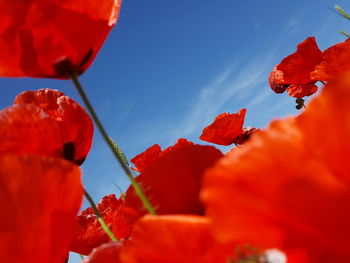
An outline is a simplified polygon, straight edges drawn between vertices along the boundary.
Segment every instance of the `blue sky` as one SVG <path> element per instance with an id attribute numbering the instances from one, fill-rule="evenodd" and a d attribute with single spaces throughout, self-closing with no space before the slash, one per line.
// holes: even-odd
<path id="1" fill-rule="evenodd" d="M 273 66 L 295 50 L 297 44 L 309 36 L 314 36 L 322 50 L 345 39 L 337 30 L 341 29 L 350 33 L 350 23 L 333 12 L 333 7 L 336 3 L 350 12 L 350 3 L 343 0 L 334 1 L 328 0 L 273 0 L 267 1 L 255 0 L 245 1 L 223 0 L 180 0 L 176 1 L 162 0 L 124 0 L 119 20 L 90 69 L 80 78 L 95 108 L 111 136 L 122 148 L 129 159 L 157 142 L 163 147 L 173 144 L 177 138 L 183 137 L 201 143 L 198 139 L 203 128 L 221 112 L 235 112 L 243 107 L 247 108 L 246 126 L 265 127 L 273 119 L 296 113 L 294 100 L 286 95 L 275 95 L 267 85 L 267 77 Z M 111 193 L 119 193 L 113 182 L 124 189 L 128 186 L 128 182 L 96 130 L 93 147 L 83 167 L 84 181 L 86 187 L 96 201 L 105 195 Z M 16 94 L 22 91 L 44 88 L 58 89 L 80 102 L 80 98 L 69 81 L 37 79 L 12 79 L 0 78 L 2 93 L 0 107 L 3 108 L 11 104 Z M 70 262 L 79 262 L 77 257 L 73 256 Z"/>

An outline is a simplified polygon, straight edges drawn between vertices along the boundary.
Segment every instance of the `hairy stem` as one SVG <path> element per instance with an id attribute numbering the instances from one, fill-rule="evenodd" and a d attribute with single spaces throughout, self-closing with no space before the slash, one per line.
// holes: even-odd
<path id="1" fill-rule="evenodd" d="M 70 77 L 76 89 L 80 95 L 86 106 L 91 116 L 99 130 L 103 138 L 113 153 L 125 173 L 129 179 L 136 193 L 142 202 L 144 206 L 150 214 L 156 214 L 150 202 L 144 193 L 140 186 L 136 181 L 130 168 L 128 162 L 119 146 L 109 137 L 104 127 L 98 117 L 84 90 L 76 74 L 70 74 Z"/>

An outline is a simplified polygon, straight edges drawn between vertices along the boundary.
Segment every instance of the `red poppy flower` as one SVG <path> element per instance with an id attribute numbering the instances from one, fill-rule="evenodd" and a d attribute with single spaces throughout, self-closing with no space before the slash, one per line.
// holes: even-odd
<path id="1" fill-rule="evenodd" d="M 243 125 L 246 112 L 246 109 L 240 109 L 236 114 L 224 113 L 218 115 L 212 124 L 203 129 L 202 135 L 200 137 L 201 140 L 221 145 L 230 145 L 235 142 L 235 140 L 242 132 Z"/>
<path id="2" fill-rule="evenodd" d="M 89 256 L 89 257 L 84 260 L 83 263 L 120 263 L 119 257 L 120 251 L 122 247 L 122 242 L 111 242 L 103 244 L 97 248 L 95 248 Z"/>
<path id="3" fill-rule="evenodd" d="M 185 140 L 181 140 L 175 146 L 164 151 L 158 159 L 144 169 L 140 175 L 135 180 L 141 185 L 145 194 L 148 198 L 158 214 L 173 213 L 181 213 L 204 214 L 203 207 L 199 200 L 199 192 L 201 185 L 203 173 L 207 168 L 212 166 L 222 155 L 220 151 L 210 146 L 203 146 L 191 144 Z M 143 215 L 147 212 L 144 208 L 138 197 L 135 193 L 133 188 L 129 187 L 126 193 L 126 201 L 127 205 L 135 209 Z"/>
<path id="4" fill-rule="evenodd" d="M 74 227 L 77 213 L 80 207 L 82 199 L 82 188 L 79 167 L 62 159 L 55 159 L 38 156 L 1 155 L 0 160 L 0 205 L 1 209 L 0 228 L 0 241 L 1 245 L 0 254 L 1 262 L 23 263 L 62 263 L 66 256 Z"/>
<path id="5" fill-rule="evenodd" d="M 63 1 L 51 0 L 29 0 L 25 1 L 0 1 L 0 17 L 1 21 L 0 34 L 0 75 L 8 77 L 44 77 L 67 78 L 67 70 L 58 67 L 61 62 L 70 64 L 70 70 L 74 70 L 77 74 L 81 74 L 89 67 L 111 29 L 116 22 L 119 12 L 121 0 L 113 0 L 90 1 L 82 0 L 67 0 Z"/>
<path id="6" fill-rule="evenodd" d="M 283 78 L 278 80 L 280 84 L 308 84 L 314 82 L 310 78 L 310 74 L 315 68 L 322 60 L 322 53 L 317 45 L 314 37 L 309 37 L 298 45 L 296 52 L 283 59 L 281 63 L 275 68 L 283 73 Z"/>
<path id="7" fill-rule="evenodd" d="M 131 162 L 137 167 L 132 169 L 139 172 L 142 173 L 147 167 L 153 163 L 161 156 L 176 149 L 180 148 L 186 145 L 193 145 L 193 143 L 183 138 L 180 138 L 174 145 L 167 148 L 163 151 L 161 149 L 159 145 L 157 144 L 154 145 L 145 150 L 143 153 L 139 154 L 132 159 L 131 158 Z"/>
<path id="8" fill-rule="evenodd" d="M 350 39 L 343 42 L 333 46 L 327 49 L 323 52 L 322 58 L 322 62 L 318 65 L 316 67 L 311 74 L 311 79 L 316 80 L 328 81 L 339 76 L 343 72 L 350 69 L 349 61 L 350 59 Z"/>
<path id="9" fill-rule="evenodd" d="M 113 193 L 112 195 L 105 196 L 98 205 L 98 209 L 101 215 L 116 237 L 117 239 L 128 238 L 131 234 L 132 226 L 139 217 L 138 213 L 131 208 L 125 207 L 125 201 L 123 198 L 117 199 Z M 71 246 L 71 251 L 88 256 L 92 249 L 97 247 L 100 245 L 109 241 L 109 237 L 108 236 L 101 227 L 96 215 L 91 207 L 82 212 L 78 217 L 78 223 L 74 239 Z"/>
<path id="10" fill-rule="evenodd" d="M 212 238 L 210 229 L 211 225 L 209 220 L 205 217 L 193 216 L 170 215 L 162 216 L 155 216 L 147 215 L 136 223 L 133 233 L 133 238 L 126 242 L 120 253 L 121 262 L 136 263 L 172 263 L 179 262 L 184 263 L 203 262 L 214 262 L 223 263 L 227 262 L 228 255 L 234 252 L 234 248 L 220 245 Z"/>
<path id="11" fill-rule="evenodd" d="M 348 74 L 342 81 L 330 83 L 299 117 L 273 122 L 266 131 L 260 131 L 242 148 L 237 148 L 232 151 L 208 171 L 202 196 L 208 207 L 209 214 L 213 219 L 217 238 L 221 241 L 230 242 L 241 241 L 254 245 L 260 245 L 265 248 L 278 248 L 287 253 L 289 263 L 301 262 L 294 257 L 304 258 L 304 262 L 315 263 L 341 262 L 350 257 L 349 245 L 350 241 L 350 211 L 346 208 L 350 207 L 350 165 L 348 160 L 350 145 L 349 135 L 350 129 L 350 75 Z"/>
<path id="12" fill-rule="evenodd" d="M 93 125 L 92 121 L 83 108 L 77 103 L 59 91 L 46 89 L 37 91 L 29 91 L 22 93 L 16 97 L 15 104 L 1 111 L 0 112 L 0 153 L 36 154 L 55 157 L 64 158 L 79 164 L 83 162 L 91 147 L 93 131 Z"/>

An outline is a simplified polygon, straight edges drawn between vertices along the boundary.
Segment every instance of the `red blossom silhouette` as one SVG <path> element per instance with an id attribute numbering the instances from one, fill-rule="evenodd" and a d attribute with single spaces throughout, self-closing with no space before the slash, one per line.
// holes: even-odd
<path id="1" fill-rule="evenodd" d="M 0 155 L 0 204 L 2 213 L 1 220 L 0 241 L 1 245 L 0 256 L 2 262 L 20 263 L 24 262 L 33 263 L 63 263 L 67 253 L 75 224 L 75 219 L 82 201 L 82 188 L 79 169 L 76 165 L 62 159 L 50 158 L 32 155 L 23 156 L 15 155 Z"/>
<path id="2" fill-rule="evenodd" d="M 274 121 L 267 130 L 258 132 L 243 148 L 237 148 L 218 161 L 214 167 L 207 172 L 202 197 L 208 207 L 209 214 L 212 220 L 218 242 L 244 242 L 264 248 L 277 248 L 287 253 L 289 263 L 305 262 L 312 263 L 340 262 L 349 257 L 350 229 L 349 223 L 350 213 L 348 209 L 343 209 L 350 206 L 350 166 L 348 160 L 348 153 L 350 146 L 348 121 L 350 117 L 350 74 L 341 79 L 328 84 L 324 89 L 321 95 L 311 102 L 306 111 L 297 118 L 291 118 L 281 121 Z"/>
<path id="3" fill-rule="evenodd" d="M 8 77 L 40 77 L 67 78 L 67 70 L 73 70 L 76 74 L 81 74 L 89 67 L 111 29 L 118 18 L 121 1 L 109 0 L 94 1 L 76 0 L 57 1 L 53 0 L 28 0 L 24 1 L 0 1 L 1 30 L 0 47 L 0 75 Z M 63 67 L 69 63 L 69 68 Z"/>
<path id="4" fill-rule="evenodd" d="M 212 124 L 203 129 L 202 135 L 200 137 L 201 140 L 221 145 L 230 145 L 235 142 L 235 140 L 238 136 L 242 134 L 243 129 L 243 125 L 246 112 L 246 109 L 242 109 L 235 113 L 232 114 L 228 113 L 223 113 L 217 116 Z"/>
<path id="5" fill-rule="evenodd" d="M 174 214 L 178 213 L 185 214 L 203 214 L 204 210 L 198 196 L 202 181 L 202 177 L 205 170 L 213 165 L 222 155 L 220 151 L 210 146 L 206 146 L 196 145 L 184 139 L 180 139 L 177 144 L 172 147 L 167 148 L 160 156 L 160 157 L 144 169 L 140 175 L 136 177 L 136 181 L 140 184 L 146 195 L 154 207 L 157 213 L 162 214 L 170 213 Z M 142 214 L 147 213 L 132 187 L 129 187 L 126 193 L 126 201 L 127 205 L 135 209 Z"/>
<path id="6" fill-rule="evenodd" d="M 43 89 L 43 90 L 23 92 L 17 96 L 13 105 L 0 111 L 0 153 L 37 154 L 50 157 L 64 158 L 79 164 L 83 162 L 89 151 L 91 146 L 93 133 L 93 124 L 91 118 L 80 105 L 65 95 L 61 92 L 55 90 Z"/>
<path id="7" fill-rule="evenodd" d="M 124 198 L 117 199 L 113 193 L 104 197 L 98 205 L 98 209 L 104 220 L 116 237 L 118 239 L 128 238 L 131 234 L 132 226 L 140 216 L 136 211 L 131 208 L 126 206 Z M 90 207 L 83 211 L 78 217 L 77 230 L 76 228 L 74 239 L 71 246 L 71 251 L 88 256 L 92 249 L 97 247 L 102 244 L 108 242 L 109 238 L 102 228 L 93 209 Z"/>

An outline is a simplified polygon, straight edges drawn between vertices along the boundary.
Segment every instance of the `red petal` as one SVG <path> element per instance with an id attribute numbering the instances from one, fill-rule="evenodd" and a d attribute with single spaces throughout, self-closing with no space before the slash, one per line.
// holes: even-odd
<path id="1" fill-rule="evenodd" d="M 273 70 L 270 74 L 268 78 L 268 82 L 270 87 L 275 93 L 279 94 L 285 92 L 286 88 L 290 85 L 288 84 L 281 84 L 284 82 L 283 77 L 283 72 L 279 70 L 277 70 L 277 66 L 275 66 Z"/>
<path id="2" fill-rule="evenodd" d="M 142 218 L 135 226 L 132 239 L 126 243 L 121 252 L 121 256 L 122 262 L 134 263 L 138 262 L 147 263 L 172 263 L 179 262 L 183 263 L 204 262 L 210 263 L 217 262 L 226 262 L 227 255 L 233 253 L 234 249 L 218 245 L 213 239 L 210 230 L 210 222 L 206 217 L 173 215 L 161 216 L 151 216 L 149 215 Z"/>
<path id="3" fill-rule="evenodd" d="M 125 206 L 125 202 L 123 198 L 117 199 L 113 193 L 112 195 L 105 196 L 98 205 L 98 209 L 107 224 L 116 237 L 117 239 L 128 238 L 131 234 L 132 227 L 134 223 L 139 217 L 136 211 Z M 109 238 L 100 225 L 92 208 L 88 208 L 81 213 L 78 218 L 78 225 L 76 230 L 74 239 L 71 246 L 71 251 L 81 254 L 88 255 L 92 249 L 97 247 L 102 244 L 108 242 Z"/>
<path id="4" fill-rule="evenodd" d="M 276 247 L 288 253 L 300 251 L 307 257 L 308 261 L 316 263 L 341 262 L 350 256 L 349 244 L 350 240 L 350 210 L 346 208 L 350 206 L 350 164 L 348 160 L 350 145 L 349 135 L 350 103 L 350 78 L 348 74 L 341 82 L 329 84 L 318 98 L 311 103 L 302 115 L 295 119 L 290 118 L 283 121 L 274 121 L 267 130 L 258 132 L 244 147 L 235 149 L 222 159 L 208 172 L 202 197 L 207 204 L 216 229 L 217 238 L 223 241 L 244 241 L 253 245 L 260 245 L 266 248 Z"/>
<path id="5" fill-rule="evenodd" d="M 203 129 L 202 135 L 200 137 L 201 140 L 221 145 L 229 145 L 233 143 L 237 136 L 239 136 L 242 132 L 242 128 L 246 112 L 246 109 L 242 109 L 235 114 L 223 113 L 217 116 L 213 123 Z"/>
<path id="6" fill-rule="evenodd" d="M 244 128 L 241 134 L 237 137 L 235 139 L 234 143 L 237 145 L 241 145 L 247 142 L 250 138 L 252 134 L 258 131 L 259 131 L 259 129 L 251 127 L 247 127 L 245 128 Z"/>
<path id="7" fill-rule="evenodd" d="M 66 72 L 57 72 L 54 68 L 54 64 L 63 60 L 70 61 L 73 69 L 79 74 L 86 70 L 96 55 L 112 27 L 115 23 L 119 13 L 121 1 L 109 0 L 94 1 L 78 0 L 67 0 L 63 1 L 49 0 L 44 1 L 38 0 L 29 0 L 25 1 L 2 1 L 0 4 L 0 11 L 1 25 L 0 32 L 1 36 L 0 41 L 0 75 L 10 77 L 21 77 L 25 76 L 36 77 L 48 77 L 63 78 L 67 77 Z"/>
<path id="8" fill-rule="evenodd" d="M 120 251 L 122 247 L 122 243 L 120 242 L 111 242 L 103 244 L 97 248 L 95 248 L 89 256 L 89 257 L 84 260 L 83 263 L 118 263 L 120 262 L 119 257 Z"/>
<path id="9" fill-rule="evenodd" d="M 310 73 L 314 70 L 316 65 L 322 61 L 322 53 L 317 45 L 314 37 L 309 37 L 298 45 L 296 52 L 283 59 L 281 63 L 277 65 L 277 69 L 283 72 L 283 80 L 280 84 L 307 84 L 312 82 L 310 78 Z"/>
<path id="10" fill-rule="evenodd" d="M 62 263 L 67 253 L 75 223 L 76 215 L 80 207 L 82 199 L 82 188 L 79 169 L 76 165 L 61 159 L 52 159 L 36 156 L 26 156 L 6 155 L 0 157 L 0 205 L 1 209 L 0 228 L 0 241 L 1 245 L 0 256 L 2 262 L 23 263 Z"/>
<path id="11" fill-rule="evenodd" d="M 90 149 L 92 141 L 93 129 L 93 125 L 90 118 L 82 107 L 74 101 L 60 92 L 46 89 L 44 90 L 24 92 L 16 97 L 14 105 L 0 111 L 0 153 L 9 153 L 7 152 L 30 154 L 36 154 L 61 158 L 63 157 L 79 164 L 84 160 Z"/>
<path id="12" fill-rule="evenodd" d="M 194 145 L 194 143 L 183 138 L 181 138 L 176 141 L 176 143 L 172 146 L 170 146 L 164 150 L 163 154 L 169 153 L 170 152 L 181 148 L 185 146 Z"/>
<path id="13" fill-rule="evenodd" d="M 343 72 L 350 69 L 350 62 L 349 64 L 350 56 L 350 39 L 343 42 L 333 46 L 324 51 L 322 57 L 322 62 L 316 66 L 315 70 L 311 74 L 311 79 L 316 80 L 328 81 L 339 76 Z"/>
<path id="14" fill-rule="evenodd" d="M 160 145 L 156 144 L 152 146 L 147 149 L 142 153 L 134 157 L 131 161 L 136 167 L 137 168 L 133 168 L 134 170 L 139 172 L 141 173 L 149 166 L 157 160 L 162 155 L 187 145 L 193 145 L 193 143 L 183 138 L 181 138 L 177 140 L 177 141 L 174 145 L 167 148 L 163 151 L 161 150 Z"/>
<path id="15" fill-rule="evenodd" d="M 130 160 L 136 167 L 138 172 L 142 172 L 142 171 L 156 160 L 158 159 L 162 152 L 162 151 L 159 145 L 157 144 L 155 144 L 142 153 L 134 157 L 134 158 Z"/>
<path id="16" fill-rule="evenodd" d="M 156 161 L 146 168 L 136 179 L 139 183 L 152 204 L 159 214 L 172 213 L 182 213 L 203 214 L 203 207 L 199 200 L 199 192 L 202 180 L 203 173 L 207 168 L 212 166 L 222 155 L 220 151 L 211 146 L 189 145 L 185 145 L 181 147 L 168 152 L 164 154 Z M 142 214 L 146 213 L 138 197 L 130 185 L 126 193 L 126 201 L 129 206 L 134 208 Z"/>
<path id="17" fill-rule="evenodd" d="M 315 84 L 302 84 L 300 85 L 290 85 L 287 89 L 288 94 L 292 97 L 297 98 L 302 98 L 306 96 L 310 96 L 315 93 L 317 92 L 318 88 Z"/>

